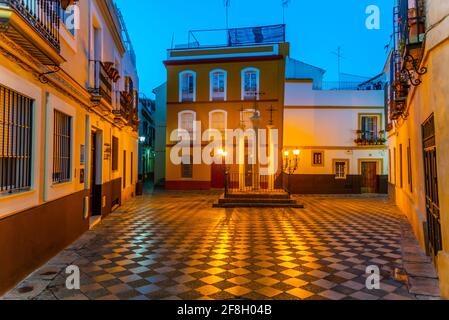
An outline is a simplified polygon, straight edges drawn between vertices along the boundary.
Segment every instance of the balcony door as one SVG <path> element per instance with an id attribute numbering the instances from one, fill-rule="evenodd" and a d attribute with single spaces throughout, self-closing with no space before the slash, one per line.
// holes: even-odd
<path id="1" fill-rule="evenodd" d="M 434 116 L 432 115 L 422 126 L 423 137 L 425 182 L 426 190 L 426 208 L 428 232 L 428 250 L 432 257 L 436 257 L 442 248 L 442 242 L 441 225 L 439 203 L 438 175 L 437 156 L 437 149 L 435 135 L 435 131 Z"/>
<path id="2" fill-rule="evenodd" d="M 101 184 L 98 184 L 99 175 L 101 171 L 99 168 L 101 168 L 101 157 L 99 157 L 99 150 L 98 146 L 101 139 L 101 135 L 96 131 L 91 131 L 91 137 L 90 160 L 91 158 L 90 167 L 90 207 L 90 211 L 91 217 L 101 216 Z"/>

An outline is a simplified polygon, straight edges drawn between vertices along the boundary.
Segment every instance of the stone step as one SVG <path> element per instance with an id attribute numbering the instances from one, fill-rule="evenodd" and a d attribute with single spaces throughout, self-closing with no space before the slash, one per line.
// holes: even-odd
<path id="1" fill-rule="evenodd" d="M 245 203 L 234 202 L 230 203 L 217 203 L 212 206 L 215 208 L 296 208 L 303 209 L 304 207 L 305 206 L 295 203 Z"/>
<path id="2" fill-rule="evenodd" d="M 268 194 L 260 193 L 232 193 L 234 194 L 229 194 L 225 195 L 225 198 L 230 199 L 289 199 L 291 198 L 289 194 L 287 193 L 266 193 Z"/>
<path id="3" fill-rule="evenodd" d="M 287 199 L 265 198 L 230 198 L 232 199 L 226 198 L 222 198 L 218 200 L 220 204 L 240 203 L 257 204 L 261 204 L 265 203 L 270 204 L 296 204 L 296 201 L 292 199 Z"/>

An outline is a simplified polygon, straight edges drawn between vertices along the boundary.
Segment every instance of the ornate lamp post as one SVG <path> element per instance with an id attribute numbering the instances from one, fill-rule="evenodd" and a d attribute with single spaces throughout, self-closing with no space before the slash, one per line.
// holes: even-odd
<path id="1" fill-rule="evenodd" d="M 229 184 L 228 186 L 229 174 L 230 167 L 227 163 L 228 152 L 223 149 L 220 149 L 217 151 L 218 155 L 222 157 L 222 162 L 224 165 L 225 190 L 225 194 L 228 194 Z"/>
<path id="2" fill-rule="evenodd" d="M 294 174 L 299 167 L 301 151 L 299 149 L 295 149 L 293 152 L 293 157 L 288 150 L 284 152 L 284 161 L 283 168 L 284 172 L 288 174 L 288 184 L 287 182 L 288 188 L 288 193 L 291 194 L 290 183 L 290 176 Z"/>

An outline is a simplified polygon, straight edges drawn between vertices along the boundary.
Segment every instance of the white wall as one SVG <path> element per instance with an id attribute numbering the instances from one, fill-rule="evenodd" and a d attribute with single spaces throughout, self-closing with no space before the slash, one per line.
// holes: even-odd
<path id="1" fill-rule="evenodd" d="M 346 107 L 351 106 L 376 107 L 384 107 L 384 91 L 338 91 L 312 90 L 313 83 L 302 83 L 286 82 L 285 102 L 285 106 L 342 106 Z"/>
<path id="2" fill-rule="evenodd" d="M 301 149 L 301 162 L 297 174 L 333 174 L 333 160 L 349 159 L 349 174 L 360 175 L 360 160 L 370 160 L 378 162 L 378 174 L 386 175 L 388 171 L 388 152 L 386 146 L 379 145 L 369 146 L 359 146 L 355 143 L 361 115 L 379 115 L 378 131 L 385 130 L 384 117 L 384 91 L 334 91 L 312 90 L 313 83 L 287 82 L 284 115 L 284 149 Z M 324 151 L 324 165 L 318 167 L 312 165 L 312 151 Z"/>
<path id="3" fill-rule="evenodd" d="M 153 90 L 156 97 L 156 110 L 154 114 L 155 126 L 155 150 L 156 154 L 155 165 L 155 176 L 154 180 L 156 184 L 163 179 L 165 179 L 165 175 L 166 167 L 165 163 L 166 159 L 166 124 L 167 102 L 167 84 L 165 83 Z"/>

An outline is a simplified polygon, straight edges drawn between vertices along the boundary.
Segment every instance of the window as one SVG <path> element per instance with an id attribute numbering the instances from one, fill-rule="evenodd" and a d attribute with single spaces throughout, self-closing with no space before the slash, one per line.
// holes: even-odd
<path id="1" fill-rule="evenodd" d="M 130 94 L 134 94 L 134 86 L 132 78 L 128 76 L 126 76 L 125 79 L 125 92 L 129 93 Z"/>
<path id="2" fill-rule="evenodd" d="M 113 171 L 117 171 L 118 169 L 118 165 L 119 147 L 119 140 L 118 138 L 113 136 L 112 139 L 112 169 Z"/>
<path id="3" fill-rule="evenodd" d="M 71 121 L 72 123 L 71 117 L 59 111 L 55 110 L 54 113 L 54 122 L 53 145 L 53 172 L 52 179 L 54 184 L 64 183 L 71 180 Z"/>
<path id="4" fill-rule="evenodd" d="M 396 148 L 394 148 L 393 153 L 393 157 L 394 173 L 393 182 L 396 186 L 397 182 L 397 152 Z"/>
<path id="5" fill-rule="evenodd" d="M 191 111 L 183 111 L 178 114 L 178 125 L 179 129 L 181 129 L 185 130 L 190 134 L 190 138 L 194 140 L 194 128 L 195 124 L 196 116 L 195 112 Z"/>
<path id="6" fill-rule="evenodd" d="M 254 110 L 245 110 L 241 112 L 241 127 L 244 129 L 252 129 L 253 127 L 253 123 L 252 119 L 256 114 L 260 115 L 260 113 L 258 111 Z"/>
<path id="7" fill-rule="evenodd" d="M 127 177 L 126 172 L 127 163 L 126 154 L 126 150 L 124 150 L 123 153 L 123 189 L 125 189 L 127 185 L 126 180 Z"/>
<path id="8" fill-rule="evenodd" d="M 73 35 L 75 35 L 76 26 L 76 22 L 79 17 L 78 7 L 75 5 L 72 5 L 68 6 L 66 10 L 65 10 L 61 8 L 61 20 L 68 31 Z"/>
<path id="9" fill-rule="evenodd" d="M 400 182 L 399 180 L 400 186 L 402 189 L 404 185 L 403 178 L 403 146 L 401 143 L 399 146 L 399 174 Z"/>
<path id="10" fill-rule="evenodd" d="M 346 179 L 348 173 L 349 161 L 347 160 L 334 160 L 334 170 L 335 178 L 338 179 Z"/>
<path id="11" fill-rule="evenodd" d="M 130 167 L 130 183 L 132 186 L 133 182 L 133 181 L 134 176 L 133 178 L 134 165 L 133 167 L 134 163 L 134 156 L 133 152 L 131 152 Z"/>
<path id="12" fill-rule="evenodd" d="M 259 70 L 251 68 L 249 68 L 242 71 L 242 100 L 258 100 L 259 98 Z"/>
<path id="13" fill-rule="evenodd" d="M 210 86 L 211 90 L 210 95 L 210 100 L 213 101 L 225 101 L 226 99 L 227 85 L 227 76 L 226 71 L 220 70 L 215 70 L 210 73 Z"/>
<path id="14" fill-rule="evenodd" d="M 389 149 L 388 152 L 388 162 L 389 178 L 389 182 L 392 183 L 393 183 L 393 174 L 392 170 L 391 149 Z"/>
<path id="15" fill-rule="evenodd" d="M 218 111 L 214 111 L 210 112 L 209 117 L 209 123 L 210 129 L 215 129 L 219 131 L 224 135 L 227 127 L 227 114 L 226 112 L 221 110 L 216 110 Z"/>
<path id="16" fill-rule="evenodd" d="M 408 182 L 410 190 L 410 192 L 413 192 L 413 185 L 412 170 L 412 166 L 411 147 L 411 141 L 409 138 L 407 150 L 408 169 Z"/>
<path id="17" fill-rule="evenodd" d="M 320 151 L 315 151 L 313 152 L 312 153 L 312 165 L 315 166 L 324 166 L 324 152 Z"/>
<path id="18" fill-rule="evenodd" d="M 196 89 L 196 74 L 192 71 L 185 71 L 181 73 L 180 74 L 180 80 L 179 78 L 180 86 L 180 102 L 194 102 L 196 99 L 195 95 Z"/>
<path id="19" fill-rule="evenodd" d="M 193 177 L 193 159 L 191 155 L 187 156 L 183 156 L 181 167 L 181 178 L 186 179 L 192 179 Z"/>
<path id="20" fill-rule="evenodd" d="M 13 193 L 31 189 L 32 149 L 32 113 L 34 101 L 14 91 L 0 85 L 0 193 Z"/>
<path id="21" fill-rule="evenodd" d="M 361 115 L 361 123 L 362 139 L 365 141 L 375 141 L 379 138 L 378 123 L 378 116 L 367 116 L 363 115 L 362 117 Z"/>

